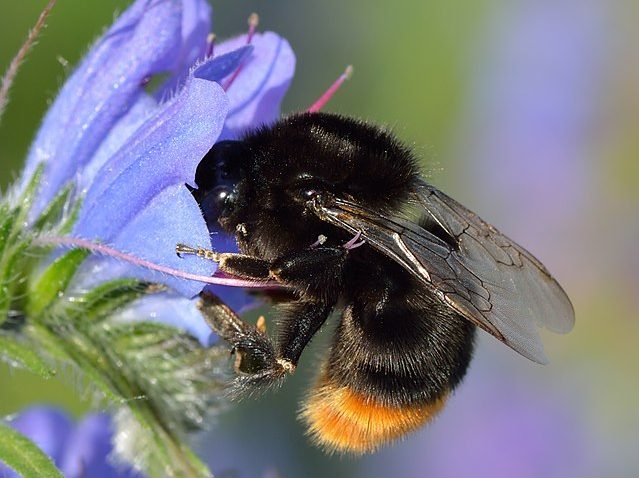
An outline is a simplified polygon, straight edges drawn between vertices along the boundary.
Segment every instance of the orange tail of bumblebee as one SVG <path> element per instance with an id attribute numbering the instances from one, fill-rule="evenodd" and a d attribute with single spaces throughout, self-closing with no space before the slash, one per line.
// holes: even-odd
<path id="1" fill-rule="evenodd" d="M 445 392 L 441 397 L 430 403 L 420 403 L 404 406 L 395 406 L 382 403 L 373 396 L 367 396 L 354 391 L 346 385 L 330 382 L 323 373 L 303 405 L 300 416 L 308 426 L 308 433 L 316 443 L 330 453 L 348 453 L 361 454 L 370 453 L 387 444 L 397 440 L 427 423 L 442 410 L 449 394 Z"/>

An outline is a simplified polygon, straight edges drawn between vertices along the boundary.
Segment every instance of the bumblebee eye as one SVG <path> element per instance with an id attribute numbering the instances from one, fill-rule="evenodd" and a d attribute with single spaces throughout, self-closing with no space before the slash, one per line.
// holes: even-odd
<path id="1" fill-rule="evenodd" d="M 230 213 L 234 206 L 238 184 L 242 178 L 242 163 L 250 152 L 242 141 L 223 141 L 214 145 L 200 162 L 197 168 L 195 178 L 197 189 L 191 190 L 200 207 L 209 227 L 217 225 L 219 219 Z"/>
<path id="2" fill-rule="evenodd" d="M 200 162 L 197 168 L 195 178 L 195 182 L 199 190 L 209 191 L 220 185 L 229 185 L 233 186 L 240 180 L 242 159 L 246 157 L 248 153 L 247 149 L 243 142 L 239 141 L 223 141 L 214 145 L 211 149 Z"/>
<path id="3" fill-rule="evenodd" d="M 335 189 L 335 185 L 323 179 L 309 175 L 304 174 L 297 178 L 295 195 L 297 200 L 301 200 L 304 203 L 312 199 L 319 194 L 326 191 L 332 191 Z"/>
<path id="4" fill-rule="evenodd" d="M 206 222 L 209 224 L 215 224 L 219 218 L 229 213 L 233 208 L 235 200 L 235 192 L 233 188 L 227 185 L 221 185 L 215 187 L 200 197 L 198 201 Z"/>
<path id="5" fill-rule="evenodd" d="M 315 189 L 310 188 L 312 189 L 302 189 L 301 194 L 302 197 L 306 200 L 310 200 L 314 197 L 320 192 Z"/>

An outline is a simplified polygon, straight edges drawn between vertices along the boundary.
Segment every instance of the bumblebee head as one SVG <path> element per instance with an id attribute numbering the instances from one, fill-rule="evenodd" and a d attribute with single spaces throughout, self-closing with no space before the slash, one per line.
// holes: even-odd
<path id="1" fill-rule="evenodd" d="M 207 224 L 211 228 L 227 218 L 234 210 L 237 204 L 239 184 L 243 176 L 243 161 L 248 154 L 246 146 L 242 141 L 226 141 L 215 144 L 197 166 L 195 181 L 197 188 L 193 188 L 192 192 L 201 209 Z"/>

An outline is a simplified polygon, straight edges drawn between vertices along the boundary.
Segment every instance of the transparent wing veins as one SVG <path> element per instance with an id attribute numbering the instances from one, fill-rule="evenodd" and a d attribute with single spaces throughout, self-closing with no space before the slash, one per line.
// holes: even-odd
<path id="1" fill-rule="evenodd" d="M 471 211 L 427 183 L 421 181 L 414 195 L 414 201 L 445 231 L 456 240 L 458 247 L 454 248 L 434 234 L 401 217 L 380 215 L 350 201 L 334 198 L 325 204 L 318 200 L 313 202 L 312 207 L 321 219 L 353 233 L 360 232 L 370 245 L 398 263 L 419 280 L 441 300 L 461 315 L 526 357 L 541 364 L 547 362 L 537 328 L 542 325 L 557 333 L 569 332 L 574 323 L 574 312 L 567 295 L 539 260 Z"/>

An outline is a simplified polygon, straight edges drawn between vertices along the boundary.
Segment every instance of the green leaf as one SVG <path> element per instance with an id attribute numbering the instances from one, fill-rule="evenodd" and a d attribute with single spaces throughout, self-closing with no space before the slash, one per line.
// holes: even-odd
<path id="1" fill-rule="evenodd" d="M 37 167 L 27 185 L 23 193 L 19 196 L 18 201 L 14 206 L 18 214 L 17 220 L 14 223 L 13 232 L 12 236 L 17 236 L 21 231 L 27 219 L 30 210 L 37 193 L 44 170 L 45 166 L 41 162 Z"/>
<path id="2" fill-rule="evenodd" d="M 31 227 L 35 231 L 49 230 L 54 228 L 60 221 L 63 216 L 65 209 L 68 205 L 70 196 L 73 189 L 73 185 L 69 184 L 58 193 L 36 220 Z"/>
<path id="3" fill-rule="evenodd" d="M 25 477 L 36 478 L 64 478 L 62 474 L 47 455 L 31 441 L 23 435 L 5 424 L 0 423 L 0 459 L 19 474 Z"/>
<path id="4" fill-rule="evenodd" d="M 8 246 L 1 259 L 0 264 L 0 324 L 4 323 L 8 317 L 8 312 L 12 306 L 12 302 L 16 296 L 24 296 L 22 289 L 24 285 L 24 274 L 28 268 L 27 264 L 35 258 L 26 254 L 29 246 L 29 242 L 25 240 L 18 240 L 14 238 L 9 240 Z"/>
<path id="5" fill-rule="evenodd" d="M 0 257 L 3 257 L 9 243 L 8 240 L 14 224 L 16 216 L 15 212 L 10 210 L 6 203 L 2 203 L 0 206 Z"/>
<path id="6" fill-rule="evenodd" d="M 74 249 L 59 257 L 51 264 L 47 268 L 30 288 L 28 299 L 27 310 L 29 316 L 36 317 L 47 307 L 63 293 L 75 274 L 77 269 L 90 253 L 89 251 L 81 249 Z"/>
<path id="7" fill-rule="evenodd" d="M 133 279 L 120 279 L 112 280 L 97 286 L 91 290 L 78 296 L 69 298 L 69 304 L 64 304 L 64 309 L 59 312 L 66 320 L 73 321 L 81 320 L 85 322 L 96 322 L 107 318 L 130 303 L 154 290 L 159 290 L 158 286 L 152 286 L 148 283 Z"/>
<path id="8" fill-rule="evenodd" d="M 27 343 L 22 340 L 17 336 L 13 337 L 8 334 L 0 334 L 0 358 L 12 365 L 20 366 L 44 378 L 50 378 L 55 375 L 55 370 L 50 367 L 34 350 L 33 344 Z"/>
<path id="9" fill-rule="evenodd" d="M 61 329 L 53 331 L 46 327 L 39 325 L 31 325 L 24 328 L 24 332 L 29 338 L 40 345 L 45 353 L 55 361 L 70 367 L 85 381 L 78 381 L 76 385 L 83 393 L 93 390 L 87 389 L 87 384 L 91 384 L 99 393 L 99 398 L 105 399 L 111 403 L 119 403 L 126 399 L 118 393 L 114 381 L 118 378 L 105 372 L 101 366 L 101 351 L 73 330 Z"/>

